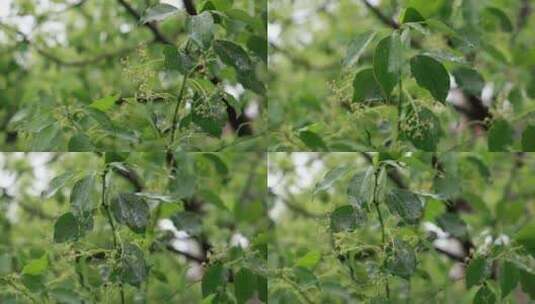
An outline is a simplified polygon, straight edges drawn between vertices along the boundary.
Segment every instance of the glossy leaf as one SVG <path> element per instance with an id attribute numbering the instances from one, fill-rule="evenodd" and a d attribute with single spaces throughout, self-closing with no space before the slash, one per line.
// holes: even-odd
<path id="1" fill-rule="evenodd" d="M 244 304 L 254 302 L 257 296 L 257 283 L 256 276 L 253 272 L 246 268 L 241 268 L 236 274 L 234 286 L 235 292 L 235 296 L 238 304 Z"/>
<path id="2" fill-rule="evenodd" d="M 350 181 L 347 190 L 347 194 L 350 200 L 351 204 L 359 207 L 364 208 L 368 206 L 373 198 L 374 189 L 375 185 L 375 176 L 373 167 L 369 167 L 365 172 L 358 173 L 353 176 Z"/>
<path id="3" fill-rule="evenodd" d="M 448 72 L 442 64 L 433 58 L 425 55 L 417 55 L 411 59 L 410 63 L 412 76 L 416 79 L 419 86 L 429 91 L 434 98 L 444 104 L 450 88 L 450 80 Z"/>
<path id="4" fill-rule="evenodd" d="M 253 70 L 253 65 L 246 51 L 240 46 L 230 41 L 224 40 L 214 40 L 214 50 L 215 52 L 224 64 L 234 67 L 239 73 L 245 73 Z"/>
<path id="5" fill-rule="evenodd" d="M 445 213 L 437 218 L 437 224 L 445 231 L 458 238 L 465 239 L 468 233 L 467 227 L 465 222 L 454 213 Z"/>
<path id="6" fill-rule="evenodd" d="M 142 17 L 140 21 L 142 23 L 147 23 L 155 21 L 161 21 L 179 12 L 177 7 L 168 4 L 162 3 L 161 3 L 147 9 Z"/>
<path id="7" fill-rule="evenodd" d="M 330 229 L 334 232 L 350 231 L 355 230 L 359 226 L 366 221 L 366 214 L 360 209 L 356 207 L 350 205 L 347 205 L 336 208 L 330 215 Z"/>
<path id="8" fill-rule="evenodd" d="M 492 304 L 496 303 L 496 296 L 492 290 L 486 285 L 484 285 L 479 289 L 474 298 L 474 304 Z"/>
<path id="9" fill-rule="evenodd" d="M 398 33 L 393 33 L 392 35 L 385 38 L 380 41 L 375 50 L 373 62 L 374 70 L 374 75 L 381 86 L 385 97 L 388 99 L 393 89 L 398 83 L 400 79 L 402 60 L 402 49 L 401 40 Z"/>
<path id="10" fill-rule="evenodd" d="M 80 228 L 78 222 L 76 218 L 71 212 L 64 214 L 58 218 L 54 226 L 54 242 L 59 243 L 70 241 L 77 240 L 80 235 Z"/>
<path id="11" fill-rule="evenodd" d="M 95 147 L 92 143 L 90 138 L 85 134 L 80 132 L 75 134 L 74 134 L 69 141 L 68 146 L 68 150 L 71 152 L 77 152 L 94 151 Z"/>
<path id="12" fill-rule="evenodd" d="M 321 181 L 316 184 L 315 188 L 314 193 L 316 193 L 320 191 L 324 191 L 330 188 L 334 183 L 345 175 L 349 170 L 350 169 L 346 166 L 338 166 L 328 171 L 324 176 Z"/>
<path id="13" fill-rule="evenodd" d="M 202 232 L 202 227 L 201 218 L 197 214 L 187 211 L 177 213 L 171 217 L 171 220 L 175 226 L 179 230 L 183 230 L 192 235 L 198 235 Z"/>
<path id="14" fill-rule="evenodd" d="M 464 92 L 474 95 L 478 97 L 481 96 L 482 91 L 485 85 L 485 81 L 481 74 L 474 69 L 462 67 L 462 68 L 457 69 L 452 73 L 458 85 Z"/>
<path id="15" fill-rule="evenodd" d="M 81 216 L 82 214 L 91 212 L 95 208 L 96 204 L 96 198 L 95 175 L 87 175 L 80 180 L 75 183 L 72 189 L 70 198 L 70 202 L 72 211 L 75 216 Z"/>
<path id="16" fill-rule="evenodd" d="M 176 70 L 183 74 L 187 73 L 195 66 L 195 62 L 193 58 L 188 54 L 182 50 L 177 48 L 174 46 L 165 45 L 163 49 L 164 58 L 165 62 L 165 68 L 169 70 Z"/>
<path id="17" fill-rule="evenodd" d="M 353 83 L 353 88 L 354 92 L 353 97 L 353 102 L 371 102 L 384 100 L 381 88 L 375 77 L 374 72 L 372 68 L 368 68 L 360 71 L 355 76 Z"/>
<path id="18" fill-rule="evenodd" d="M 425 19 L 416 9 L 412 7 L 407 7 L 403 15 L 402 22 L 402 23 L 421 22 L 425 21 Z"/>
<path id="19" fill-rule="evenodd" d="M 359 59 L 365 51 L 368 46 L 373 39 L 376 35 L 376 32 L 370 32 L 364 33 L 359 35 L 352 40 L 348 48 L 346 56 L 342 63 L 346 67 L 350 67 L 357 63 Z"/>
<path id="20" fill-rule="evenodd" d="M 403 278 L 409 280 L 416 270 L 417 262 L 416 256 L 413 250 L 409 244 L 404 241 L 399 239 L 395 239 L 391 245 L 386 250 L 387 254 L 386 261 L 386 269 L 392 274 Z"/>
<path id="21" fill-rule="evenodd" d="M 442 134 L 442 129 L 439 120 L 432 111 L 424 107 L 420 107 L 416 112 L 411 108 L 408 112 L 404 120 L 401 125 L 401 136 L 409 141 L 418 149 L 428 152 L 436 151 Z"/>
<path id="22" fill-rule="evenodd" d="M 418 195 L 410 191 L 402 189 L 394 188 L 389 192 L 387 193 L 385 198 L 387 206 L 391 212 L 398 215 L 405 221 L 412 224 L 416 223 L 422 218 L 423 214 L 423 203 Z"/>
<path id="23" fill-rule="evenodd" d="M 47 190 L 44 195 L 47 199 L 51 197 L 61 189 L 65 186 L 74 181 L 75 175 L 71 172 L 66 172 L 52 179 Z"/>
<path id="24" fill-rule="evenodd" d="M 121 193 L 111 202 L 111 210 L 114 217 L 117 222 L 127 225 L 131 230 L 137 233 L 141 233 L 145 232 L 146 227 L 148 224 L 150 215 L 149 212 L 149 207 L 143 198 L 132 193 Z"/>
<path id="25" fill-rule="evenodd" d="M 203 12 L 200 14 L 188 17 L 186 25 L 186 28 L 191 39 L 199 46 L 204 49 L 210 48 L 214 35 L 214 21 L 211 13 L 207 12 Z"/>
<path id="26" fill-rule="evenodd" d="M 535 222 L 533 221 L 528 224 L 524 226 L 517 232 L 515 236 L 515 240 L 521 245 L 534 257 L 535 257 Z"/>
<path id="27" fill-rule="evenodd" d="M 123 252 L 121 258 L 121 280 L 124 282 L 133 286 L 139 287 L 148 277 L 148 267 L 145 260 L 143 251 L 137 245 L 133 244 L 125 244 L 123 247 Z"/>
<path id="28" fill-rule="evenodd" d="M 314 151 L 323 151 L 328 150 L 328 148 L 326 144 L 323 140 L 317 133 L 308 130 L 304 130 L 299 132 L 299 139 L 309 148 Z"/>

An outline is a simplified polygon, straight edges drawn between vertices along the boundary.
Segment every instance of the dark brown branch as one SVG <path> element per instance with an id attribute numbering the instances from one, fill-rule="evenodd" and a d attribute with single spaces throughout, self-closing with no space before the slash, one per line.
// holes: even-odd
<path id="1" fill-rule="evenodd" d="M 197 15 L 197 12 L 193 0 L 183 0 L 183 4 L 185 8 L 187 13 L 190 15 Z"/>
<path id="2" fill-rule="evenodd" d="M 153 33 L 155 40 L 156 41 L 161 43 L 166 44 L 172 45 L 173 43 L 166 37 L 162 34 L 156 24 L 152 22 L 148 22 L 150 23 L 144 23 L 144 27 L 145 26 Z M 118 1 L 127 11 L 131 16 L 135 18 L 137 22 L 140 22 L 141 18 L 141 16 L 129 3 L 124 0 L 118 0 Z"/>
<path id="3" fill-rule="evenodd" d="M 399 29 L 400 25 L 394 20 L 390 18 L 385 15 L 377 8 L 371 4 L 366 0 L 362 0 L 362 1 L 366 6 L 381 22 L 390 27 L 394 29 Z"/>

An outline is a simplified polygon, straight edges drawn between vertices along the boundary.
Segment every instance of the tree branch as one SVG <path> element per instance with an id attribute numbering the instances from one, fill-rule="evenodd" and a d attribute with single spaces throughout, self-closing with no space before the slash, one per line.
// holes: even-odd
<path id="1" fill-rule="evenodd" d="M 378 8 L 374 6 L 366 0 L 362 0 L 362 1 L 367 8 L 382 22 L 386 25 L 394 29 L 399 29 L 400 27 L 399 23 L 383 14 Z"/>
<path id="2" fill-rule="evenodd" d="M 153 33 L 155 40 L 156 41 L 161 43 L 166 44 L 172 45 L 173 43 L 166 37 L 162 34 L 156 24 L 152 22 L 148 22 L 150 23 L 144 23 L 144 27 L 145 26 Z M 137 22 L 140 22 L 141 16 L 129 3 L 124 0 L 118 0 L 118 1 L 127 11 L 131 16 L 135 18 Z"/>

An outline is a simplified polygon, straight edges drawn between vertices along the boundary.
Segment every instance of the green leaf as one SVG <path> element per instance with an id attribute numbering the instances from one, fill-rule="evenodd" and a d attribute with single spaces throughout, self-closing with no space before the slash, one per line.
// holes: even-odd
<path id="1" fill-rule="evenodd" d="M 68 146 L 68 151 L 71 152 L 77 152 L 94 151 L 95 147 L 92 143 L 90 138 L 85 134 L 80 132 L 79 132 L 75 134 L 74 134 L 69 141 Z"/>
<path id="2" fill-rule="evenodd" d="M 169 70 L 176 70 L 183 74 L 188 73 L 195 65 L 194 59 L 188 54 L 182 50 L 177 49 L 175 46 L 165 45 L 163 51 L 165 63 L 165 68 Z"/>
<path id="3" fill-rule="evenodd" d="M 412 7 L 408 7 L 403 14 L 402 23 L 422 22 L 426 20 L 425 19 L 416 9 Z"/>
<path id="4" fill-rule="evenodd" d="M 178 8 L 175 7 L 171 5 L 162 3 L 163 4 L 158 4 L 152 7 L 147 9 L 144 14 L 141 18 L 140 22 L 143 23 L 147 23 L 155 21 L 161 21 L 177 13 L 178 13 Z"/>
<path id="5" fill-rule="evenodd" d="M 200 14 L 192 16 L 188 16 L 186 24 L 186 29 L 191 39 L 200 47 L 204 49 L 208 49 L 209 48 L 214 37 L 214 20 L 210 12 L 203 12 Z"/>
<path id="6" fill-rule="evenodd" d="M 399 81 L 400 77 L 402 60 L 402 48 L 400 36 L 395 31 L 392 35 L 385 38 L 380 41 L 375 50 L 373 62 L 375 76 L 377 81 L 381 85 L 385 97 L 388 99 L 393 89 Z"/>
<path id="7" fill-rule="evenodd" d="M 36 152 L 47 152 L 61 150 L 61 144 L 62 138 L 61 133 L 61 129 L 58 123 L 53 123 L 45 128 L 34 134 L 33 134 L 32 138 L 31 147 L 31 151 Z"/>
<path id="8" fill-rule="evenodd" d="M 251 35 L 247 41 L 247 48 L 252 51 L 256 55 L 266 63 L 267 63 L 268 49 L 268 44 L 267 40 L 263 37 L 255 35 Z"/>
<path id="9" fill-rule="evenodd" d="M 137 233 L 144 233 L 149 221 L 150 214 L 148 205 L 143 198 L 132 193 L 121 193 L 111 202 L 111 210 L 114 217 L 119 223 L 127 225 L 131 230 Z"/>
<path id="10" fill-rule="evenodd" d="M 41 258 L 32 260 L 23 267 L 22 274 L 30 275 L 34 276 L 39 275 L 47 271 L 48 267 L 49 267 L 48 256 L 47 254 L 44 254 Z"/>
<path id="11" fill-rule="evenodd" d="M 61 243 L 78 239 L 80 235 L 80 228 L 78 222 L 76 218 L 71 212 L 64 214 L 58 218 L 54 226 L 54 242 Z"/>
<path id="12" fill-rule="evenodd" d="M 326 173 L 321 181 L 316 184 L 314 192 L 315 193 L 329 189 L 334 183 L 335 182 L 344 176 L 349 170 L 350 169 L 346 166 L 342 165 L 334 168 L 330 170 Z"/>
<path id="13" fill-rule="evenodd" d="M 257 288 L 257 284 L 256 275 L 247 268 L 241 268 L 236 274 L 234 283 L 235 293 L 236 299 L 238 304 L 243 304 L 255 302 Z"/>
<path id="14" fill-rule="evenodd" d="M 224 177 L 227 177 L 229 173 L 229 169 L 226 163 L 221 157 L 221 156 L 216 153 L 203 153 L 202 156 L 211 161 L 213 164 L 215 168 L 218 173 L 219 174 Z"/>
<path id="15" fill-rule="evenodd" d="M 508 261 L 505 261 L 501 264 L 499 276 L 499 280 L 501 291 L 501 295 L 504 299 L 511 291 L 515 289 L 520 279 L 520 273 L 517 267 L 512 263 Z"/>
<path id="16" fill-rule="evenodd" d="M 465 284 L 467 289 L 480 284 L 489 276 L 490 272 L 490 265 L 487 261 L 485 257 L 481 256 L 477 256 L 470 261 L 465 271 Z"/>
<path id="17" fill-rule="evenodd" d="M 222 287 L 224 283 L 224 270 L 222 264 L 217 262 L 208 266 L 203 276 L 201 285 L 202 293 L 203 297 L 207 297 L 212 294 L 217 292 L 218 287 Z"/>
<path id="18" fill-rule="evenodd" d="M 95 208 L 96 204 L 95 179 L 95 175 L 88 175 L 83 178 L 75 183 L 71 192 L 70 201 L 71 209 L 73 213 L 77 217 L 90 212 Z"/>
<path id="19" fill-rule="evenodd" d="M 120 95 L 110 95 L 94 101 L 88 107 L 93 108 L 103 112 L 105 112 L 111 109 L 115 104 L 118 99 L 119 99 Z"/>
<path id="20" fill-rule="evenodd" d="M 494 7 L 487 7 L 482 11 L 481 16 L 481 22 L 483 27 L 488 30 L 493 30 L 499 27 L 506 32 L 512 32 L 514 28 L 512 23 L 510 19 L 504 11 L 498 8 Z"/>
<path id="21" fill-rule="evenodd" d="M 177 213 L 170 218 L 173 223 L 178 230 L 183 230 L 190 234 L 195 236 L 200 234 L 202 231 L 202 225 L 201 218 L 197 214 L 187 211 Z"/>
<path id="22" fill-rule="evenodd" d="M 535 274 L 525 271 L 521 271 L 520 276 L 520 280 L 522 288 L 522 289 L 525 293 L 529 295 L 532 300 L 535 300 Z"/>
<path id="23" fill-rule="evenodd" d="M 459 87 L 465 92 L 469 94 L 474 95 L 479 97 L 485 85 L 485 81 L 483 77 L 476 70 L 469 68 L 462 67 L 457 69 L 452 73 Z"/>
<path id="24" fill-rule="evenodd" d="M 313 269 L 319 262 L 321 258 L 321 253 L 317 250 L 310 250 L 312 251 L 307 252 L 307 254 L 299 258 L 296 262 L 296 266 L 302 267 L 308 269 Z"/>
<path id="25" fill-rule="evenodd" d="M 492 290 L 486 285 L 484 285 L 479 289 L 474 298 L 474 304 L 492 304 L 496 303 L 496 296 Z"/>
<path id="26" fill-rule="evenodd" d="M 432 111 L 424 107 L 420 107 L 416 112 L 411 108 L 407 113 L 405 118 L 401 124 L 401 137 L 408 140 L 418 149 L 428 152 L 432 152 L 436 151 L 442 134 L 442 131 L 439 119 L 435 115 Z"/>
<path id="27" fill-rule="evenodd" d="M 502 119 L 496 119 L 493 123 L 489 131 L 488 136 L 488 147 L 489 151 L 494 152 L 500 152 L 507 151 L 509 147 L 513 144 L 514 129 L 506 120 Z"/>
<path id="28" fill-rule="evenodd" d="M 74 181 L 75 175 L 71 172 L 66 172 L 52 179 L 47 190 L 44 194 L 45 198 L 49 198 L 53 196 L 53 195 L 67 184 L 68 184 Z"/>
<path id="29" fill-rule="evenodd" d="M 123 247 L 123 252 L 121 258 L 121 270 L 120 272 L 122 281 L 133 286 L 139 287 L 141 283 L 145 281 L 148 276 L 148 267 L 145 260 L 143 251 L 136 245 L 127 243 Z"/>
<path id="30" fill-rule="evenodd" d="M 462 239 L 466 238 L 468 234 L 466 223 L 460 218 L 459 218 L 457 214 L 451 213 L 445 213 L 437 218 L 437 222 L 438 226 L 455 237 Z"/>
<path id="31" fill-rule="evenodd" d="M 380 101 L 384 100 L 381 88 L 375 77 L 374 72 L 372 68 L 369 68 L 362 70 L 356 74 L 353 83 L 354 94 L 353 95 L 353 102 L 367 102 Z"/>
<path id="32" fill-rule="evenodd" d="M 386 203 L 390 211 L 391 212 L 398 215 L 405 221 L 411 224 L 417 223 L 423 215 L 423 203 L 418 195 L 410 191 L 398 188 L 394 188 L 386 194 Z"/>
<path id="33" fill-rule="evenodd" d="M 515 240 L 521 245 L 534 257 L 535 257 L 535 221 L 533 221 L 523 227 L 517 232 L 515 236 Z"/>
<path id="34" fill-rule="evenodd" d="M 376 36 L 376 32 L 368 32 L 359 35 L 352 40 L 348 48 L 346 56 L 343 62 L 344 67 L 348 68 L 356 64 L 370 43 L 374 38 Z"/>
<path id="35" fill-rule="evenodd" d="M 107 164 L 117 162 L 124 162 L 129 156 L 130 155 L 129 152 L 105 152 L 105 163 Z"/>
<path id="36" fill-rule="evenodd" d="M 413 273 L 416 271 L 417 261 L 414 251 L 409 244 L 399 239 L 395 239 L 390 246 L 386 248 L 386 252 L 387 256 L 385 262 L 386 269 L 392 274 L 403 278 L 409 280 Z"/>
<path id="37" fill-rule="evenodd" d="M 299 132 L 299 137 L 302 142 L 309 148 L 313 151 L 324 151 L 328 150 L 328 148 L 326 144 L 323 140 L 317 133 L 308 130 L 304 130 Z"/>
<path id="38" fill-rule="evenodd" d="M 224 40 L 215 40 L 213 45 L 214 47 L 214 51 L 224 64 L 234 67 L 239 73 L 247 72 L 254 70 L 253 65 L 246 51 L 240 46 L 230 41 Z"/>
<path id="39" fill-rule="evenodd" d="M 419 86 L 429 91 L 434 98 L 444 104 L 450 88 L 450 80 L 449 75 L 445 67 L 439 62 L 431 57 L 424 55 L 417 55 L 410 60 L 411 72 L 413 76 L 416 80 Z"/>
<path id="40" fill-rule="evenodd" d="M 522 151 L 527 152 L 535 152 L 535 125 L 528 125 L 523 132 L 521 141 L 522 145 Z"/>
<path id="41" fill-rule="evenodd" d="M 351 179 L 348 185 L 347 192 L 351 204 L 362 208 L 366 208 L 373 198 L 374 189 L 375 183 L 375 176 L 373 167 L 369 167 L 367 171 L 355 174 Z"/>
<path id="42" fill-rule="evenodd" d="M 224 203 L 221 199 L 215 192 L 206 189 L 199 192 L 200 196 L 203 200 L 203 201 L 207 203 L 212 204 L 222 210 L 228 211 L 228 210 Z"/>
<path id="43" fill-rule="evenodd" d="M 350 205 L 347 205 L 336 208 L 330 215 L 330 229 L 334 232 L 351 231 L 355 229 L 360 225 L 366 221 L 366 214 L 360 209 L 356 207 Z"/>

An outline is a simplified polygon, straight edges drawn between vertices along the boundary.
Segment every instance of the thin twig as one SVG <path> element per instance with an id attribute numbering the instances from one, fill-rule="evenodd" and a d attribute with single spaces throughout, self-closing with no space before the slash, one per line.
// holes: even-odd
<path id="1" fill-rule="evenodd" d="M 144 23 L 144 27 L 145 26 L 153 33 L 155 41 L 165 44 L 167 44 L 172 45 L 173 43 L 166 37 L 162 34 L 156 24 L 151 22 L 147 22 L 149 23 Z M 137 22 L 140 22 L 141 18 L 141 16 L 129 3 L 124 0 L 118 0 L 118 1 L 127 11 L 131 16 L 135 18 Z"/>
<path id="2" fill-rule="evenodd" d="M 400 27 L 399 23 L 383 14 L 378 8 L 374 6 L 366 0 L 362 0 L 362 1 L 369 10 L 381 21 L 385 24 L 394 29 L 399 29 Z"/>

